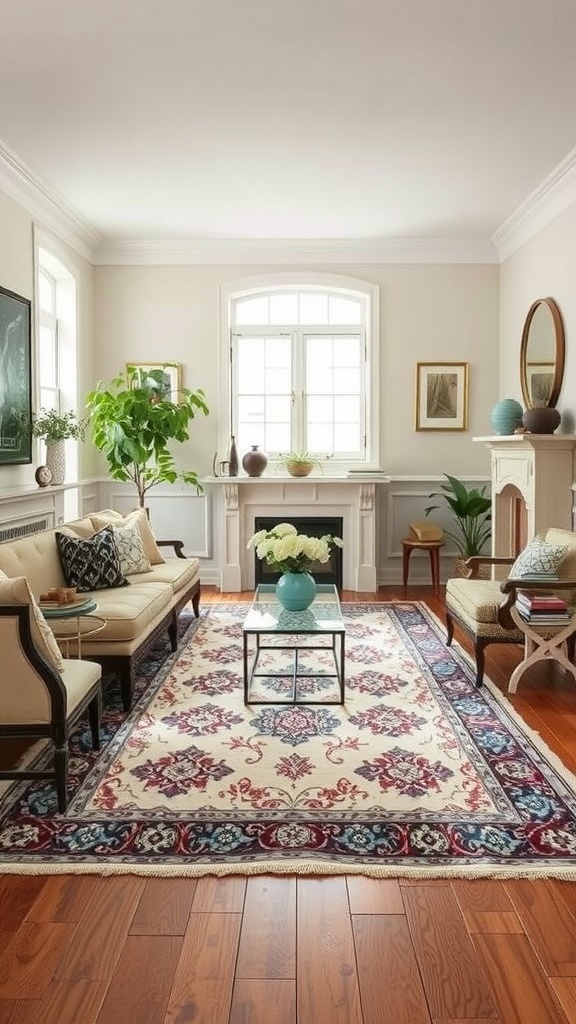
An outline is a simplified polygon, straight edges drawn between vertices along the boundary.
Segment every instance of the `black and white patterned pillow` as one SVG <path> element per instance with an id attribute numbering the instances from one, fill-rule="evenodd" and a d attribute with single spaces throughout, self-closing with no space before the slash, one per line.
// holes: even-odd
<path id="1" fill-rule="evenodd" d="M 61 565 L 68 586 L 75 586 L 79 592 L 84 592 L 128 585 L 129 582 L 121 572 L 119 557 L 111 527 L 107 527 L 88 539 L 72 536 L 56 531 L 56 537 Z"/>

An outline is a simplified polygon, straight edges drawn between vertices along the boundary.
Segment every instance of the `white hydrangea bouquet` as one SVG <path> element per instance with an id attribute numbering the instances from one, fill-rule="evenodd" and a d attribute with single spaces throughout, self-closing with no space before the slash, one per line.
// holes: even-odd
<path id="1" fill-rule="evenodd" d="M 313 537 L 298 533 L 295 527 L 288 523 L 280 523 L 269 531 L 261 530 L 254 534 L 248 542 L 247 548 L 255 547 L 257 558 L 264 559 L 274 571 L 282 573 L 308 573 L 315 562 L 328 563 L 332 546 L 344 547 L 341 538 L 328 535 Z"/>

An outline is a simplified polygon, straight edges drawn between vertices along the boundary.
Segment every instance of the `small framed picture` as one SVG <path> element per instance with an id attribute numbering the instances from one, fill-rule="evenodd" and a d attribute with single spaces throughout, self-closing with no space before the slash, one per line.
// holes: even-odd
<path id="1" fill-rule="evenodd" d="M 138 369 L 143 375 L 150 371 L 154 371 L 154 376 L 149 379 L 152 386 L 157 386 L 159 383 L 159 397 L 177 403 L 179 399 L 179 393 L 181 390 L 181 363 L 149 363 L 131 362 L 127 364 L 127 370 Z M 157 377 L 158 371 L 161 375 Z"/>
<path id="2" fill-rule="evenodd" d="M 416 370 L 416 431 L 435 430 L 467 430 L 468 412 L 468 364 L 460 362 L 446 362 L 438 363 L 418 362 Z"/>
<path id="3" fill-rule="evenodd" d="M 527 384 L 532 407 L 538 407 L 547 406 L 551 398 L 555 372 L 555 364 L 550 362 L 533 363 L 529 362 L 526 365 Z"/>

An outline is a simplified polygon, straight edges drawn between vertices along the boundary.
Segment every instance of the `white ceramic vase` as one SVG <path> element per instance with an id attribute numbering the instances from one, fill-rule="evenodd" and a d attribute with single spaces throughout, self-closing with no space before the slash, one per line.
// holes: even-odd
<path id="1" fill-rule="evenodd" d="M 65 481 L 65 440 L 46 441 L 46 463 L 52 474 L 51 485 L 63 484 Z"/>

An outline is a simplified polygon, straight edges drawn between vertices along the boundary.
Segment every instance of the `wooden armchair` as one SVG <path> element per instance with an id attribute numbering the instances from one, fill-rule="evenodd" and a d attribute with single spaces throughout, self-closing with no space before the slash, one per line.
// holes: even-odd
<path id="1" fill-rule="evenodd" d="M 14 737 L 49 740 L 53 746 L 53 763 L 43 767 L 16 766 L 0 770 L 0 780 L 55 778 L 58 808 L 61 813 L 66 811 L 69 752 L 68 747 L 70 726 L 88 709 L 93 747 L 98 750 L 101 707 L 101 667 L 93 662 L 76 659 L 58 659 L 60 667 L 56 667 L 48 649 L 42 647 L 38 632 L 37 610 L 32 600 L 0 605 L 0 648 L 2 655 L 0 674 L 0 740 Z"/>
<path id="2" fill-rule="evenodd" d="M 480 567 L 484 565 L 513 565 L 514 558 L 474 556 L 466 561 L 468 576 L 449 579 L 446 585 L 446 609 L 447 645 L 452 644 L 455 622 L 467 635 L 473 644 L 476 662 L 476 685 L 480 686 L 483 681 L 485 662 L 485 648 L 490 644 L 524 643 L 525 636 L 506 612 L 500 617 L 501 605 L 508 607 L 508 601 L 502 590 L 501 581 L 479 578 Z"/>

